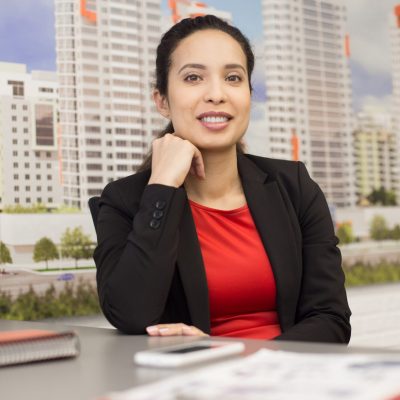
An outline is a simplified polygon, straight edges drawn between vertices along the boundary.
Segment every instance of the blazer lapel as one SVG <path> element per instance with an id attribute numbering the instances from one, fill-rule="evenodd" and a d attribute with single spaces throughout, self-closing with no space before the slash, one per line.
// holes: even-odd
<path id="1" fill-rule="evenodd" d="M 297 251 L 296 239 L 283 198 L 276 180 L 268 179 L 268 174 L 260 169 L 250 160 L 243 155 L 238 155 L 238 166 L 246 199 L 255 224 L 265 248 L 270 261 L 276 282 L 277 292 L 277 305 L 280 324 L 283 329 L 293 323 L 299 291 L 299 282 L 301 282 L 301 269 L 299 265 L 302 256 Z"/>
<path id="2" fill-rule="evenodd" d="M 193 218 L 191 212 L 188 200 L 185 205 L 185 209 L 183 213 L 180 228 L 180 238 L 179 242 L 177 263 L 189 310 L 193 325 L 207 333 L 210 333 L 210 318 L 208 290 L 206 276 L 199 243 Z"/>

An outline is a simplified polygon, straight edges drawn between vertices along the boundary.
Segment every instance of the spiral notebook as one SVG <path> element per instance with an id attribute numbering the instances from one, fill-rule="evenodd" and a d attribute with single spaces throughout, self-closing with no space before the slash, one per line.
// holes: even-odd
<path id="1" fill-rule="evenodd" d="M 72 331 L 62 332 L 58 332 L 46 330 L 19 330 L 17 331 L 6 331 L 0 332 L 0 367 L 17 364 L 72 357 L 76 357 L 79 353 L 80 349 L 79 339 L 76 333 Z"/>

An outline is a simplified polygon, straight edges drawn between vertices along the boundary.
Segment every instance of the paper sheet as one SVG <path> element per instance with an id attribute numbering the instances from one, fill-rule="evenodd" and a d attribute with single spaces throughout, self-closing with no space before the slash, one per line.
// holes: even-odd
<path id="1" fill-rule="evenodd" d="M 111 393 L 107 398 L 114 400 L 207 400 L 213 399 L 226 400 L 285 400 L 289 399 L 326 400 L 394 400 L 400 393 L 400 357 L 375 355 L 296 353 L 263 349 L 248 357 L 204 367 L 193 372 L 184 374 L 151 384 L 116 393 Z"/>

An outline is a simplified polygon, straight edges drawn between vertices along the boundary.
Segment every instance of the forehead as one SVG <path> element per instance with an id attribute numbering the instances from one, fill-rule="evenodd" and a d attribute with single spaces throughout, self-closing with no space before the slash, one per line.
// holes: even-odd
<path id="1" fill-rule="evenodd" d="M 188 63 L 198 63 L 206 65 L 213 64 L 226 64 L 237 63 L 246 68 L 246 56 L 240 44 L 228 34 L 219 30 L 209 29 L 208 30 L 198 31 L 194 33 L 182 40 L 171 55 L 171 60 L 172 68 Z"/>

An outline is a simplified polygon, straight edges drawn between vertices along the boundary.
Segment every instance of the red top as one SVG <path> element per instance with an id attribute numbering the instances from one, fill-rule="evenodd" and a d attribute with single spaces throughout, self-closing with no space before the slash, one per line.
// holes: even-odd
<path id="1" fill-rule="evenodd" d="M 208 283 L 211 325 L 211 335 L 263 339 L 272 339 L 281 333 L 276 310 L 276 290 L 275 281 L 269 260 L 247 205 L 233 210 L 220 210 L 207 207 L 194 202 L 190 201 L 191 208 L 199 240 Z"/>

